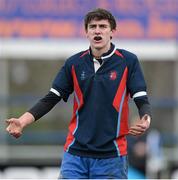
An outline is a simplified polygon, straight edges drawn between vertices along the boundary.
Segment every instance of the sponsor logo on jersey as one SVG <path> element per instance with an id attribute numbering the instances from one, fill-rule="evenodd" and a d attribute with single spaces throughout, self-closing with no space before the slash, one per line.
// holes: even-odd
<path id="1" fill-rule="evenodd" d="M 85 71 L 82 71 L 81 76 L 80 74 L 80 79 L 83 80 L 86 78 L 86 74 Z"/>

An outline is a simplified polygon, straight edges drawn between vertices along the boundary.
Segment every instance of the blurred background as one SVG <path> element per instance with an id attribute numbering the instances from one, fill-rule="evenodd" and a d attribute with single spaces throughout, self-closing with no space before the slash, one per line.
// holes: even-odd
<path id="1" fill-rule="evenodd" d="M 5 119 L 12 117 L 18 117 L 27 110 L 49 91 L 53 80 L 56 74 L 64 63 L 67 58 L 79 51 L 86 50 L 89 46 L 85 36 L 83 24 L 83 17 L 89 10 L 99 7 L 105 8 L 111 11 L 116 18 L 118 23 L 117 32 L 113 40 L 117 47 L 125 49 L 137 54 L 142 66 L 148 88 L 148 92 L 152 108 L 153 118 L 150 129 L 143 137 L 128 137 L 129 147 L 129 178 L 142 179 L 146 178 L 169 179 L 178 178 L 178 50 L 178 0 L 99 0 L 95 1 L 85 0 L 0 0 L 0 179 L 11 178 L 57 178 L 59 173 L 62 154 L 68 126 L 72 112 L 72 106 L 73 94 L 70 98 L 67 103 L 61 102 L 56 105 L 54 109 L 45 116 L 25 129 L 23 136 L 17 140 L 6 133 L 5 128 L 6 128 Z M 133 102 L 130 100 L 130 124 L 138 117 L 137 110 Z"/>

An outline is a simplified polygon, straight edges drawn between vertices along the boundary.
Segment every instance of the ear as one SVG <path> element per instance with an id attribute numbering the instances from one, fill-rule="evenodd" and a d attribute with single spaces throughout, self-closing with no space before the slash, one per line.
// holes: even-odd
<path id="1" fill-rule="evenodd" d="M 85 30 L 86 37 L 88 38 L 89 36 L 88 37 L 88 32 L 89 31 Z"/>
<path id="2" fill-rule="evenodd" d="M 110 37 L 111 40 L 115 34 L 116 30 L 112 29 L 114 30 L 111 30 Z"/>
<path id="3" fill-rule="evenodd" d="M 116 29 L 112 29 L 114 30 L 111 30 L 111 37 L 113 37 L 115 35 L 116 31 Z"/>

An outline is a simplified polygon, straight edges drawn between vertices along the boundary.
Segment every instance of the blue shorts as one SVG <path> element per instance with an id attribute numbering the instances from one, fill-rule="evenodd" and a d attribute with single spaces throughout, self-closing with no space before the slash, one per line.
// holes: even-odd
<path id="1" fill-rule="evenodd" d="M 127 179 L 128 177 L 128 163 L 127 156 L 122 156 L 113 158 L 101 159 L 92 158 L 76 156 L 66 152 L 65 151 L 64 156 L 62 161 L 61 170 L 61 178 L 72 179 Z"/>

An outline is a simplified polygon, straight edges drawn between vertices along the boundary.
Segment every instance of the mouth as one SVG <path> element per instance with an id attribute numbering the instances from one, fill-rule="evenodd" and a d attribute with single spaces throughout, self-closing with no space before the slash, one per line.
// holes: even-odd
<path id="1" fill-rule="evenodd" d="M 98 42 L 98 41 L 102 40 L 102 37 L 100 36 L 96 36 L 95 35 L 94 40 Z"/>

